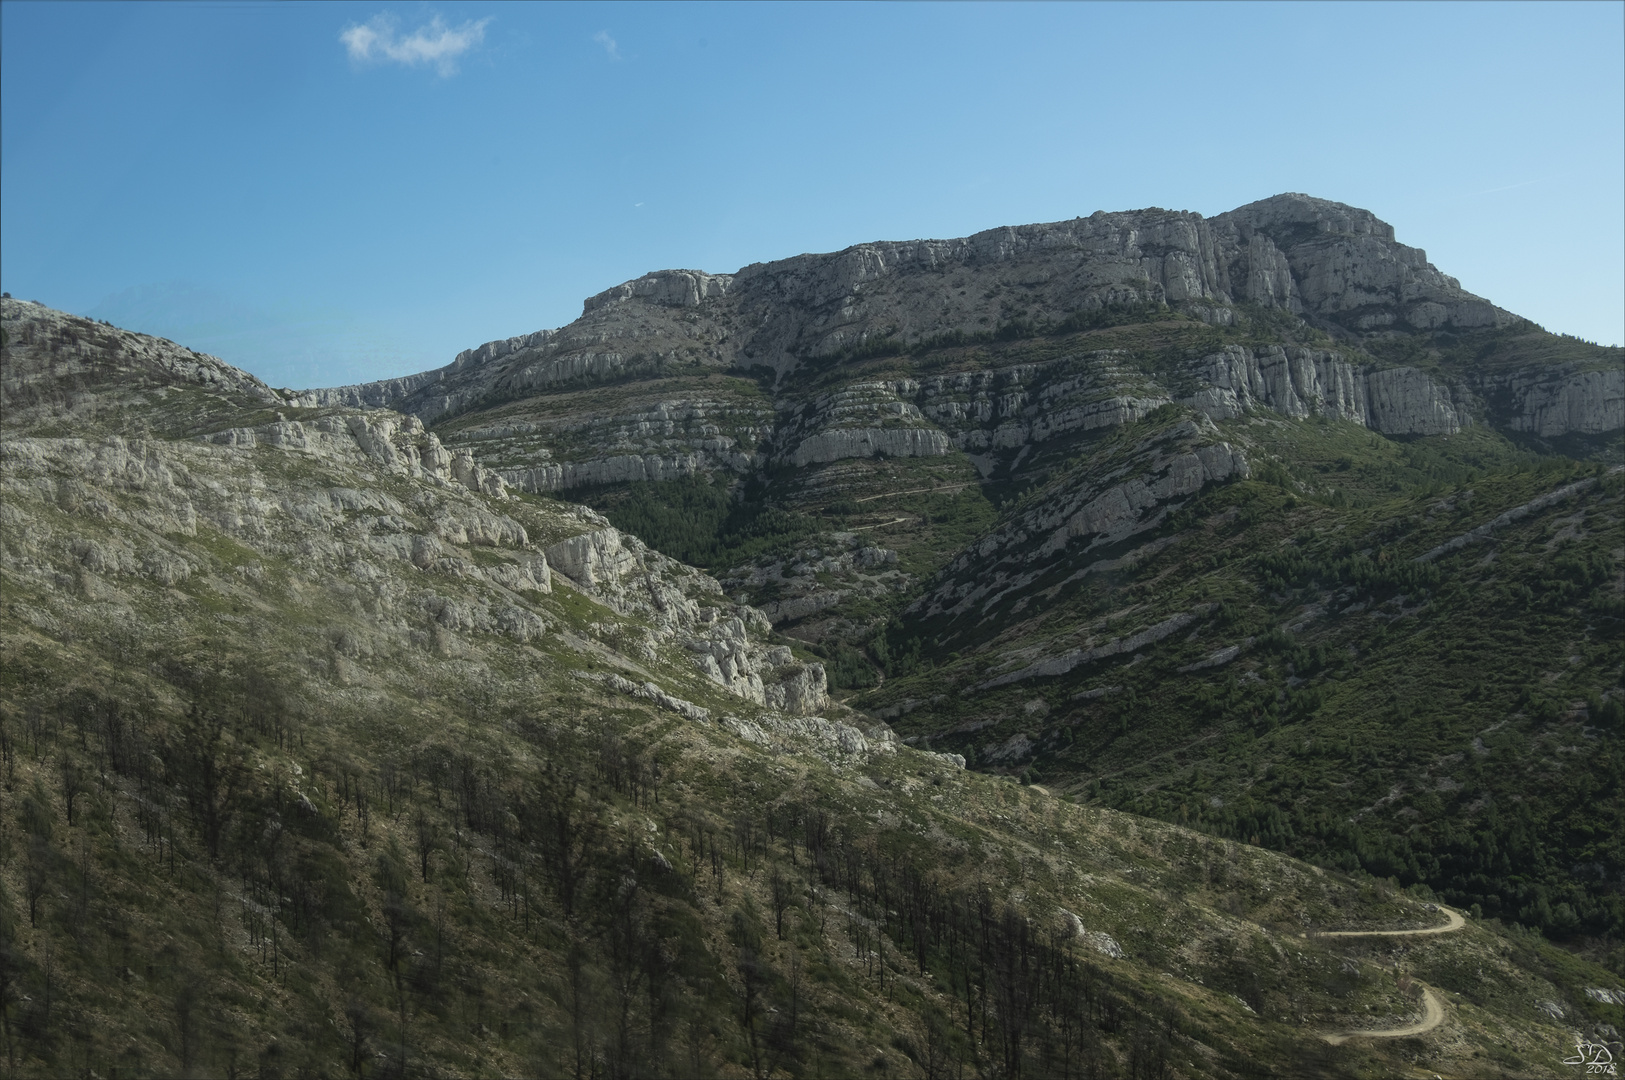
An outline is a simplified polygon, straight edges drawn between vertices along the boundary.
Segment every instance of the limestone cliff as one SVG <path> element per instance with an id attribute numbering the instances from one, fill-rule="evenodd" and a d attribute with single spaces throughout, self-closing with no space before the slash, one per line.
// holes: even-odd
<path id="1" fill-rule="evenodd" d="M 1181 400 L 1217 419 L 1231 419 L 1259 405 L 1295 419 L 1318 416 L 1350 420 L 1387 435 L 1449 435 L 1474 422 L 1470 411 L 1453 397 L 1449 389 L 1424 372 L 1405 367 L 1373 370 L 1351 364 L 1335 351 L 1273 347 L 1254 349 L 1232 346 L 1201 359 L 1192 367 L 1205 388 Z"/>
<path id="2" fill-rule="evenodd" d="M 1625 364 L 1609 349 L 1567 366 L 1533 362 L 1509 371 L 1450 362 L 1440 350 L 1465 336 L 1514 332 L 1524 321 L 1461 287 L 1368 210 L 1286 193 L 1212 217 L 1157 208 L 985 231 L 962 239 L 883 242 L 747 266 L 732 274 L 661 270 L 593 295 L 569 326 L 486 343 L 432 372 L 361 386 L 301 392 L 295 404 L 395 408 L 435 425 L 447 442 L 471 448 L 510 485 L 537 492 L 712 474 L 750 475 L 773 463 L 809 468 L 855 458 L 973 455 L 983 471 L 1057 435 L 1118 426 L 1174 400 L 1226 420 L 1252 409 L 1347 419 L 1388 435 L 1449 435 L 1477 422 L 1542 438 L 1601 434 L 1625 426 Z M 1132 356 L 1084 349 L 1060 359 L 881 381 L 839 378 L 842 364 L 885 353 L 932 355 L 961 346 L 1090 326 L 1114 312 L 1154 309 L 1214 327 L 1262 326 L 1279 316 L 1288 339 L 1227 344 L 1153 373 Z M 1422 346 L 1398 362 L 1380 359 L 1401 339 Z M 765 390 L 743 389 L 727 372 L 749 372 Z M 614 383 L 610 399 L 586 393 Z"/>
<path id="3" fill-rule="evenodd" d="M 1482 381 L 1481 386 L 1488 394 L 1506 396 L 1509 425 L 1515 431 L 1532 433 L 1542 438 L 1554 438 L 1573 433 L 1599 435 L 1619 430 L 1625 406 L 1625 366 L 1613 366 L 1594 370 L 1581 370 L 1573 367 L 1523 371 Z"/>

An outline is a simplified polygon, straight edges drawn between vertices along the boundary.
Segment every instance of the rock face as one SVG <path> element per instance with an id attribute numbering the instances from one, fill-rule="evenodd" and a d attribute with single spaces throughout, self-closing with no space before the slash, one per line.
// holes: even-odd
<path id="1" fill-rule="evenodd" d="M 1505 394 L 1509 399 L 1509 425 L 1513 430 L 1531 433 L 1543 438 L 1554 438 L 1573 433 L 1599 435 L 1618 430 L 1625 412 L 1625 366 L 1583 371 L 1571 369 L 1523 372 L 1485 383 L 1491 393 Z"/>
<path id="2" fill-rule="evenodd" d="M 1239 296 L 1302 313 L 1316 324 L 1354 332 L 1402 328 L 1432 330 L 1447 327 L 1464 330 L 1509 325 L 1517 317 L 1461 289 L 1459 282 L 1433 268 L 1422 250 L 1396 243 L 1393 228 L 1365 210 L 1297 194 L 1285 194 L 1250 204 L 1212 219 L 1225 249 L 1240 254 L 1229 259 L 1230 284 Z"/>
<path id="3" fill-rule="evenodd" d="M 1453 434 L 1472 422 L 1471 414 L 1456 405 L 1449 390 L 1422 372 L 1407 367 L 1368 371 L 1347 362 L 1336 352 L 1312 349 L 1284 349 L 1279 346 L 1256 349 L 1233 346 L 1197 361 L 1194 372 L 1207 387 L 1182 400 L 1216 419 L 1230 419 L 1261 406 L 1296 419 L 1317 415 L 1353 421 L 1389 435 L 1428 435 Z"/>
<path id="4" fill-rule="evenodd" d="M 878 243 L 748 266 L 731 275 L 688 270 L 658 271 L 596 294 L 570 326 L 486 343 L 432 372 L 372 384 L 301 392 L 292 404 L 397 409 L 436 425 L 447 444 L 471 449 L 508 484 L 531 493 L 721 474 L 744 477 L 776 464 L 809 469 L 851 459 L 974 455 L 984 469 L 1058 435 L 1131 423 L 1172 400 L 1191 405 L 1222 421 L 1254 409 L 1352 420 L 1387 435 L 1448 435 L 1478 422 L 1544 438 L 1608 432 L 1625 426 L 1622 364 L 1606 357 L 1562 374 L 1539 366 L 1484 377 L 1415 363 L 1375 363 L 1362 346 L 1409 335 L 1423 340 L 1516 328 L 1522 320 L 1463 289 L 1367 210 L 1286 193 L 1208 219 L 1193 213 L 1152 209 L 991 230 L 960 239 Z M 926 351 L 1089 322 L 1096 315 L 1160 305 L 1218 327 L 1267 311 L 1332 337 L 1324 348 L 1234 344 L 1148 377 L 1135 357 L 1103 351 L 993 369 L 814 388 L 843 362 L 896 350 Z M 608 414 L 603 397 L 526 413 L 498 403 L 530 399 L 561 403 L 607 381 L 617 386 Z M 680 396 L 645 397 L 639 387 L 675 386 L 676 378 L 691 380 Z M 728 372 L 751 372 L 768 391 L 722 377 Z"/>
<path id="5" fill-rule="evenodd" d="M 821 664 L 799 662 L 788 647 L 765 645 L 760 639 L 770 628 L 769 620 L 756 608 L 728 602 L 718 581 L 648 548 L 637 538 L 621 532 L 596 513 L 581 507 L 576 513 L 589 530 L 551 544 L 544 551 L 549 568 L 569 579 L 577 588 L 622 613 L 635 614 L 647 620 L 653 630 L 646 647 L 652 652 L 667 644 L 680 647 L 692 658 L 691 662 L 714 683 L 741 698 L 793 715 L 806 715 L 830 709 L 827 677 Z"/>
<path id="6" fill-rule="evenodd" d="M 589 298 L 581 319 L 565 328 L 485 344 L 435 372 L 366 386 L 307 392 L 316 403 L 393 404 L 431 420 L 490 391 L 508 392 L 617 373 L 670 356 L 739 369 L 761 363 L 779 370 L 891 339 L 903 344 L 987 334 L 1018 319 L 1052 322 L 1112 306 L 1164 303 L 1187 307 L 1210 321 L 1227 322 L 1231 305 L 1246 303 L 1298 313 L 1315 325 L 1347 334 L 1402 328 L 1429 330 L 1509 325 L 1516 317 L 1469 293 L 1426 261 L 1425 252 L 1395 242 L 1392 228 L 1364 210 L 1300 195 L 1281 195 L 1214 217 L 1158 209 L 1094 215 L 1065 222 L 995 229 L 957 240 L 865 244 L 829 255 L 805 255 L 717 276 L 688 270 L 655 272 Z"/>
<path id="7" fill-rule="evenodd" d="M 377 466 L 377 460 L 335 434 L 332 443 L 227 445 L 205 441 L 8 437 L 0 448 L 7 523 L 6 571 L 24 581 L 64 581 L 68 593 L 111 606 L 109 617 L 115 624 L 137 618 L 121 601 L 128 583 L 146 577 L 168 587 L 201 577 L 203 590 L 232 594 L 232 581 L 256 582 L 272 560 L 287 560 L 310 583 L 341 596 L 357 594 L 357 582 L 366 586 L 371 618 L 346 632 L 339 651 L 348 656 L 411 649 L 427 629 L 501 634 L 524 642 L 545 634 L 548 625 L 515 594 L 550 591 L 550 570 L 521 523 L 484 505 L 485 496 L 445 478 L 418 475 L 419 497 L 407 503 L 386 484 L 289 486 L 277 475 L 286 458 L 309 460 L 320 469 L 353 476 Z M 223 537 L 225 556 L 205 559 L 173 538 Z M 70 519 L 60 530 L 30 511 L 43 499 L 69 511 Z M 476 547 L 490 553 L 478 562 L 471 553 Z"/>
<path id="8" fill-rule="evenodd" d="M 261 445 L 327 455 L 344 454 L 358 448 L 372 461 L 394 474 L 456 483 L 499 500 L 507 498 L 505 482 L 498 474 L 479 465 L 468 448 L 448 451 L 434 434 L 426 431 L 419 419 L 385 413 L 376 415 L 335 415 L 321 417 L 310 423 L 282 420 L 260 426 L 229 428 L 201 437 L 206 441 L 219 445 L 250 449 Z"/>
<path id="9" fill-rule="evenodd" d="M 621 533 L 612 528 L 601 528 L 556 543 L 545 550 L 550 566 L 588 588 L 607 582 L 618 583 L 622 578 L 638 569 L 638 558 L 629 547 L 622 543 Z"/>
<path id="10" fill-rule="evenodd" d="M 42 405 L 51 408 L 64 404 L 50 398 L 74 382 L 92 386 L 102 377 L 116 374 L 124 390 L 146 387 L 178 386 L 235 396 L 264 405 L 285 405 L 283 396 L 253 376 L 213 356 L 197 353 L 165 339 L 150 337 L 64 313 L 37 303 L 5 298 L 2 303 L 8 346 L 51 358 L 47 365 L 8 364 L 0 377 L 15 420 L 27 421 L 30 411 Z"/>
<path id="11" fill-rule="evenodd" d="M 941 456 L 951 452 L 952 446 L 947 436 L 941 431 L 917 428 L 843 428 L 821 432 L 800 444 L 790 459 L 791 463 L 798 466 L 836 461 L 847 458 L 881 456 L 896 457 Z"/>
<path id="12" fill-rule="evenodd" d="M 972 690 L 985 690 L 1029 679 L 1062 675 L 1085 663 L 1105 658 L 1133 653 L 1191 625 L 1199 615 L 1205 613 L 1205 608 L 1197 612 L 1183 612 L 1126 637 L 1114 638 L 1101 644 L 1078 648 L 1059 656 L 1042 659 L 1018 670 L 1002 674 L 975 686 Z"/>
<path id="13" fill-rule="evenodd" d="M 672 270 L 653 273 L 607 290 L 587 299 L 583 306 L 584 314 L 626 300 L 638 298 L 657 304 L 676 307 L 697 307 L 705 300 L 726 295 L 733 281 L 733 275 L 712 275 L 701 271 Z"/>

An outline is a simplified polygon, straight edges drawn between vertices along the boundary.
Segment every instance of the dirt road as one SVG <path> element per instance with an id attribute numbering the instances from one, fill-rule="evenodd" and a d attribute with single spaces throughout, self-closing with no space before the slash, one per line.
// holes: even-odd
<path id="1" fill-rule="evenodd" d="M 1364 1037 L 1377 1038 L 1397 1038 L 1423 1034 L 1439 1026 L 1444 1018 L 1443 1004 L 1431 988 L 1423 986 L 1424 1015 L 1418 1022 L 1403 1027 L 1373 1030 L 1360 1030 L 1336 1034 L 1326 1034 L 1321 1037 L 1332 1045 L 1339 1045 L 1351 1039 Z"/>
<path id="2" fill-rule="evenodd" d="M 1336 938 L 1390 936 L 1411 936 L 1432 935 L 1453 932 L 1461 929 L 1466 925 L 1463 917 L 1455 911 L 1441 907 L 1449 921 L 1443 926 L 1420 929 L 1375 931 L 1341 931 L 1319 932 L 1312 935 L 1317 938 Z"/>
<path id="3" fill-rule="evenodd" d="M 1443 1003 L 1431 988 L 1422 985 L 1424 1016 L 1417 1022 L 1403 1027 L 1374 1030 L 1364 1030 L 1322 1035 L 1323 1039 L 1332 1045 L 1339 1045 L 1353 1038 L 1397 1038 L 1423 1034 L 1440 1026 L 1444 1018 Z M 1419 929 L 1376 931 L 1337 931 L 1317 933 L 1316 938 L 1353 938 L 1437 935 L 1461 930 L 1465 925 L 1463 917 L 1455 911 L 1441 907 L 1448 921 L 1442 926 Z"/>

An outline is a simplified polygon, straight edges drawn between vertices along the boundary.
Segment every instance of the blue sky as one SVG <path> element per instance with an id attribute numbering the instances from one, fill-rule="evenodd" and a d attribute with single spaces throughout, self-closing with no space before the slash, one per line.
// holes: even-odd
<path id="1" fill-rule="evenodd" d="M 482 341 L 570 322 L 586 296 L 657 267 L 717 270 L 875 239 L 960 236 L 989 227 L 1155 205 L 1214 214 L 1281 191 L 1302 191 L 1371 209 L 1466 287 L 1556 330 L 1614 344 L 1625 336 L 1625 4 L 1054 4 L 718 5 L 42 4 L 0 3 L 0 273 L 5 291 L 210 350 L 280 386 L 329 385 L 422 370 Z"/>

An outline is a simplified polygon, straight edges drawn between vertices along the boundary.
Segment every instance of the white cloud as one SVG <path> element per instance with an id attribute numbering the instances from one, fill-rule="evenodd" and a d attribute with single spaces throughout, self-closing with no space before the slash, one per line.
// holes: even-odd
<path id="1" fill-rule="evenodd" d="M 610 59 L 618 61 L 622 59 L 617 43 L 607 30 L 602 30 L 594 35 L 593 41 L 601 45 L 605 50 Z"/>
<path id="2" fill-rule="evenodd" d="M 490 18 L 466 22 L 455 28 L 447 26 L 438 14 L 407 36 L 400 35 L 397 18 L 388 12 L 377 15 L 366 23 L 351 25 L 341 32 L 339 39 L 346 47 L 351 60 L 360 63 L 389 61 L 409 66 L 433 64 L 441 76 L 446 77 L 456 73 L 456 58 L 481 43 Z"/>

